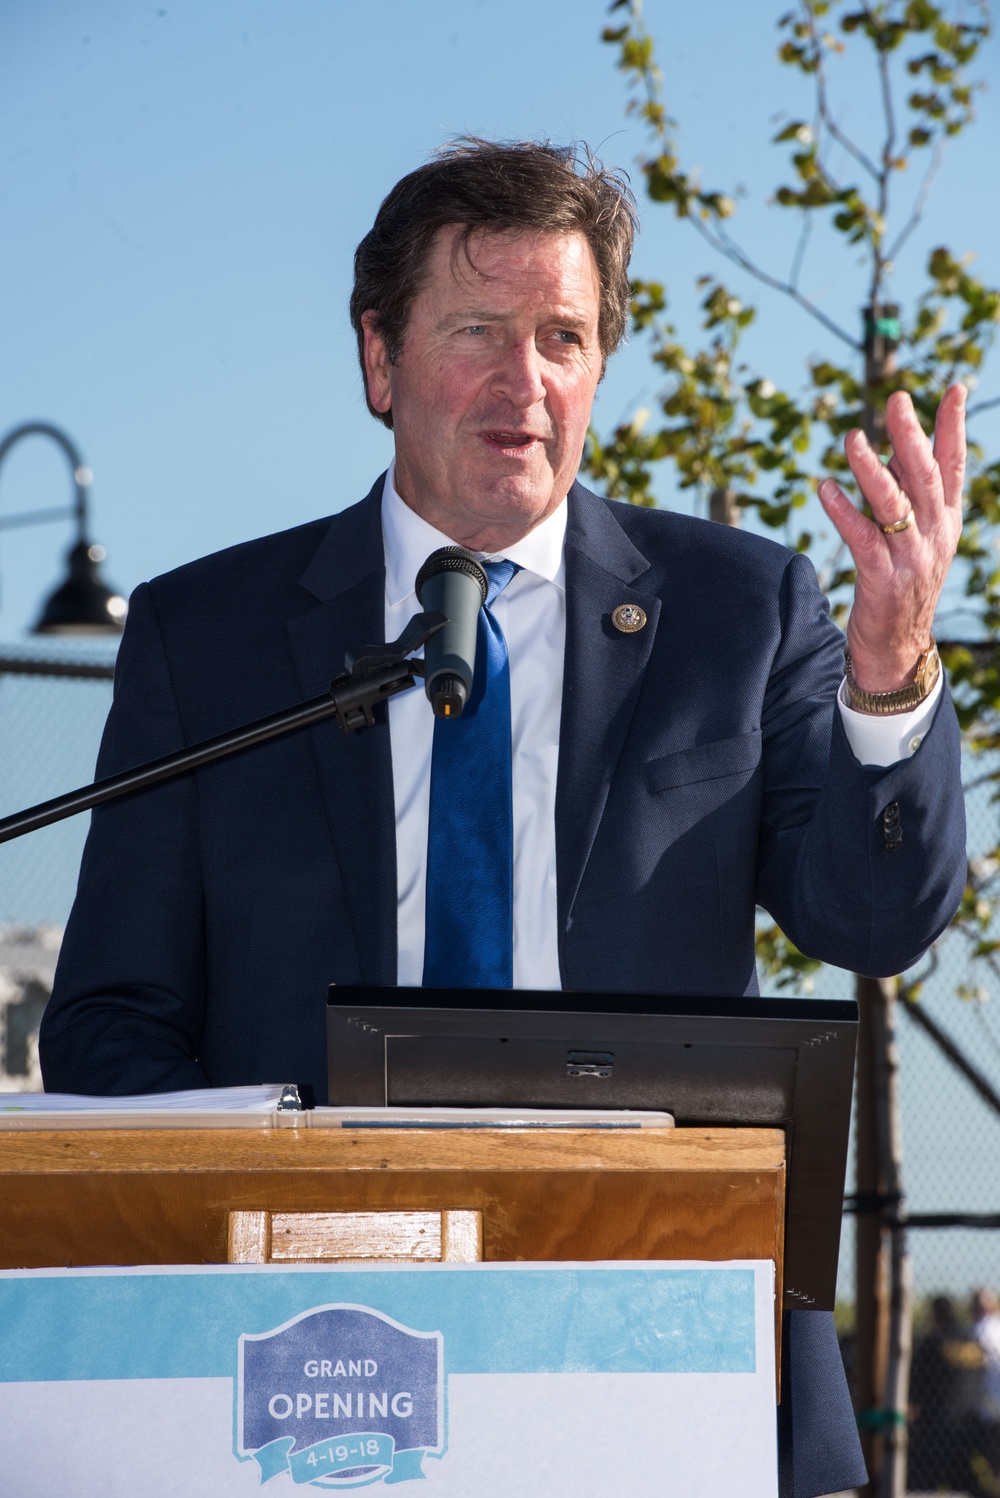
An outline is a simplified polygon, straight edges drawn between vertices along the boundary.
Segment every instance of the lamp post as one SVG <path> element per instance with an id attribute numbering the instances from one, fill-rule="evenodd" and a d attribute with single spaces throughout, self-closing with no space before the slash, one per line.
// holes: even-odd
<path id="1" fill-rule="evenodd" d="M 112 635 L 121 633 L 127 610 L 127 601 L 103 582 L 98 568 L 106 553 L 88 539 L 87 493 L 92 477 L 78 450 L 67 434 L 53 424 L 38 421 L 23 423 L 11 429 L 0 441 L 0 466 L 12 447 L 23 438 L 36 435 L 49 437 L 62 449 L 71 466 L 74 495 L 71 505 L 0 517 L 0 529 L 11 529 L 72 517 L 76 524 L 76 539 L 67 553 L 68 575 L 47 599 L 32 632 L 36 634 L 87 635 Z"/>

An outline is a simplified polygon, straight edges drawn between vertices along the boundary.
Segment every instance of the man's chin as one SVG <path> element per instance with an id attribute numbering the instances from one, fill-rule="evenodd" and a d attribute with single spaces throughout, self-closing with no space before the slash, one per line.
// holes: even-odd
<path id="1" fill-rule="evenodd" d="M 457 542 L 474 550 L 493 551 L 510 544 L 529 532 L 557 508 L 565 495 L 550 470 L 540 473 L 501 474 L 486 472 L 480 467 L 468 466 L 458 477 L 448 476 L 445 497 L 433 494 L 432 485 L 427 485 L 427 501 L 414 503 L 404 494 L 404 500 L 428 521 Z"/>
<path id="2" fill-rule="evenodd" d="M 470 506 L 484 521 L 505 522 L 523 521 L 529 528 L 554 510 L 564 495 L 558 492 L 551 473 L 542 476 L 522 474 L 482 480 L 476 485 L 474 499 Z"/>

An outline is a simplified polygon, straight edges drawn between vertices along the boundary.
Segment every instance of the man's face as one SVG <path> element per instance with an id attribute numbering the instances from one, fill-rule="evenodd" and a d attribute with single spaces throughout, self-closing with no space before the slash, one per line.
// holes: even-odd
<path id="1" fill-rule="evenodd" d="M 458 543 L 479 551 L 496 551 L 524 536 L 559 505 L 576 476 L 602 363 L 598 334 L 600 287 L 592 252 L 582 233 L 480 232 L 453 255 L 459 227 L 439 231 L 429 257 L 424 282 L 414 301 L 397 364 L 390 363 L 369 311 L 363 316 L 369 398 L 378 411 L 392 410 L 398 493 L 412 509 Z"/>

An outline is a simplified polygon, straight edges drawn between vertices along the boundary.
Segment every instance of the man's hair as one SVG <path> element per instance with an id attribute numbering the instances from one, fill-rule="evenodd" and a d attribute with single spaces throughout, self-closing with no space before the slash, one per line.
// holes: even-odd
<path id="1" fill-rule="evenodd" d="M 459 226 L 461 230 L 454 252 L 467 251 L 470 237 L 479 232 L 525 231 L 584 234 L 593 255 L 600 283 L 599 339 L 603 362 L 616 350 L 625 332 L 630 302 L 628 267 L 637 220 L 634 198 L 624 177 L 607 170 L 584 149 L 525 141 L 500 143 L 464 136 L 440 150 L 431 160 L 400 180 L 381 204 L 373 227 L 357 247 L 350 317 L 356 334 L 369 411 L 391 429 L 392 414 L 375 411 L 368 396 L 361 315 L 372 310 L 392 364 L 399 359 L 413 302 L 421 289 L 434 238 L 443 227 Z"/>

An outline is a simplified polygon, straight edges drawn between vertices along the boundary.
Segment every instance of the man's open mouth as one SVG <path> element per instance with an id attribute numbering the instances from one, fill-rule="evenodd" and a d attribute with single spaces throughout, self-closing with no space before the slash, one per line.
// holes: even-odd
<path id="1" fill-rule="evenodd" d="M 531 434 L 505 431 L 490 431 L 485 434 L 487 440 L 495 445 L 507 448 L 518 448 L 527 446 L 536 440 Z"/>

